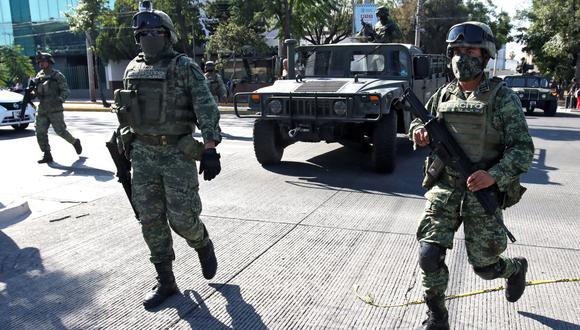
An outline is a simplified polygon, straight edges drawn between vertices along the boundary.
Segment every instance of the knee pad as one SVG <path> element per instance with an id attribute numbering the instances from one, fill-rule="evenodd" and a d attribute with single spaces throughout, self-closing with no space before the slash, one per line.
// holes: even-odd
<path id="1" fill-rule="evenodd" d="M 424 272 L 435 272 L 439 270 L 444 264 L 445 254 L 446 256 L 445 249 L 436 244 L 421 242 L 419 257 L 419 264 L 421 268 Z"/>
<path id="2" fill-rule="evenodd" d="M 473 267 L 474 271 L 477 275 L 483 279 L 488 280 L 490 280 L 495 279 L 499 277 L 503 271 L 505 267 L 505 265 L 502 260 L 501 260 L 496 263 L 487 266 L 481 267 Z"/>

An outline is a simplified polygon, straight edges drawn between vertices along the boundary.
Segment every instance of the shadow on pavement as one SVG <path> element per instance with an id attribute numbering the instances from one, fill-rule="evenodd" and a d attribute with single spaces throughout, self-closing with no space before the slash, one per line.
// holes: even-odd
<path id="1" fill-rule="evenodd" d="M 528 312 L 518 311 L 519 314 L 525 317 L 527 317 L 537 321 L 542 324 L 552 329 L 571 329 L 578 330 L 580 329 L 580 325 L 560 320 L 555 319 L 540 315 Z"/>
<path id="2" fill-rule="evenodd" d="M 249 329 L 262 330 L 267 328 L 261 317 L 256 311 L 254 307 L 246 302 L 241 295 L 240 287 L 237 285 L 212 283 L 208 285 L 218 290 L 217 291 L 227 300 L 226 309 L 232 320 L 232 329 Z"/>
<path id="3" fill-rule="evenodd" d="M 8 126 L 10 128 L 8 129 L 0 129 L 0 141 L 4 140 L 8 140 L 28 137 L 35 136 L 35 133 L 34 129 L 29 129 L 31 128 L 21 131 L 17 131 Z"/>
<path id="4" fill-rule="evenodd" d="M 531 165 L 527 173 L 522 176 L 522 182 L 527 183 L 543 184 L 556 185 L 561 185 L 561 183 L 551 182 L 549 176 L 549 171 L 558 170 L 558 168 L 552 167 L 546 165 L 546 149 L 535 149 L 538 151 L 535 155 Z"/>
<path id="5" fill-rule="evenodd" d="M 575 129 L 566 129 L 562 127 L 551 127 L 547 128 L 529 128 L 530 133 L 533 137 L 545 140 L 556 141 L 576 141 L 580 140 L 580 130 Z"/>
<path id="6" fill-rule="evenodd" d="M 48 163 L 48 166 L 54 169 L 64 170 L 61 174 L 55 175 L 45 175 L 51 177 L 72 176 L 70 175 L 79 176 L 92 176 L 98 181 L 108 181 L 112 179 L 115 173 L 109 171 L 91 167 L 83 165 L 86 161 L 87 157 L 82 156 L 74 162 L 70 166 L 66 166 L 55 162 Z"/>
<path id="7" fill-rule="evenodd" d="M 397 162 L 395 170 L 389 174 L 376 173 L 370 168 L 371 160 L 371 153 L 358 151 L 347 147 L 339 148 L 314 157 L 305 162 L 282 161 L 280 165 L 270 166 L 264 166 L 268 171 L 297 178 L 297 180 L 288 180 L 287 183 L 303 187 L 315 189 L 343 189 L 359 192 L 394 195 L 402 194 L 417 195 L 420 199 L 425 192 L 421 185 L 423 160 L 427 153 L 427 149 L 413 152 L 411 142 L 400 137 L 397 142 Z"/>
<path id="8" fill-rule="evenodd" d="M 87 283 L 92 283 L 91 287 L 97 287 L 97 280 L 90 278 L 71 277 L 61 272 L 48 272 L 44 269 L 42 258 L 38 249 L 33 247 L 19 248 L 17 244 L 1 230 L 0 232 L 0 323 L 3 329 L 69 329 L 62 322 L 61 317 L 68 316 L 78 310 L 83 309 L 84 305 L 92 303 L 93 292 L 82 291 L 82 295 L 78 294 L 78 289 Z"/>

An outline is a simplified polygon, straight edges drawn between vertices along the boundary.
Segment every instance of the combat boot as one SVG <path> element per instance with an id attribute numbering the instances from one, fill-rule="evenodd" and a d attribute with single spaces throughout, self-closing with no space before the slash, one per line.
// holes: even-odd
<path id="1" fill-rule="evenodd" d="M 207 245 L 201 248 L 196 248 L 202 269 L 202 273 L 205 279 L 211 279 L 215 276 L 217 269 L 217 261 L 215 253 L 213 244 L 211 240 L 209 240 Z"/>
<path id="2" fill-rule="evenodd" d="M 430 297 L 426 295 L 425 300 L 429 310 L 427 311 L 428 318 L 422 323 L 423 329 L 428 330 L 450 330 L 448 319 L 448 312 L 445 306 L 444 297 L 437 296 L 433 297 Z"/>
<path id="3" fill-rule="evenodd" d="M 73 146 L 77 154 L 80 155 L 82 152 L 82 148 L 81 143 L 79 139 L 75 139 L 75 142 L 74 140 Z"/>
<path id="4" fill-rule="evenodd" d="M 157 283 L 150 292 L 145 295 L 143 302 L 143 304 L 146 309 L 150 309 L 158 306 L 163 303 L 166 299 L 175 294 L 179 292 L 178 288 L 176 284 L 174 275 L 172 271 L 172 262 L 165 262 L 163 263 L 154 264 L 156 270 L 158 275 L 156 279 L 157 279 Z"/>
<path id="5" fill-rule="evenodd" d="M 50 151 L 45 151 L 47 152 L 44 152 L 43 158 L 37 161 L 39 164 L 52 162 L 53 160 L 52 156 Z"/>
<path id="6" fill-rule="evenodd" d="M 521 268 L 507 279 L 506 280 L 506 288 L 505 292 L 506 298 L 509 302 L 516 302 L 523 294 L 525 289 L 526 283 L 526 274 L 528 266 L 528 263 L 526 259 L 522 257 L 513 258 L 521 265 Z"/>

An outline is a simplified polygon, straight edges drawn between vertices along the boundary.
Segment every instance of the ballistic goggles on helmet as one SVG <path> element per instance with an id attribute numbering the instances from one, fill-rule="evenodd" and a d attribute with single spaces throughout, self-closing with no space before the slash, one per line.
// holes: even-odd
<path id="1" fill-rule="evenodd" d="M 143 11 L 145 12 L 140 12 L 133 16 L 133 29 L 150 28 L 159 28 L 163 26 L 161 17 L 153 12 Z"/>
<path id="2" fill-rule="evenodd" d="M 485 41 L 489 41 L 495 43 L 495 40 L 493 36 L 487 33 L 479 26 L 471 24 L 462 24 L 451 28 L 448 33 L 446 41 L 448 43 L 454 43 L 460 40 L 463 42 L 470 44 L 479 44 Z"/>

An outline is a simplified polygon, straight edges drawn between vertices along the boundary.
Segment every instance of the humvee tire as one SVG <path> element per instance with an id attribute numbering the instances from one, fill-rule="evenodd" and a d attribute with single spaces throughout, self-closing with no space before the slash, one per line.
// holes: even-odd
<path id="1" fill-rule="evenodd" d="M 381 173 L 390 173 L 395 169 L 396 151 L 397 125 L 397 112 L 393 110 L 388 114 L 383 116 L 379 121 L 374 124 L 373 135 L 372 166 L 375 171 Z"/>
<path id="2" fill-rule="evenodd" d="M 544 115 L 546 116 L 550 116 L 550 117 L 555 115 L 557 108 L 557 101 L 552 101 L 548 103 L 545 110 L 544 111 Z"/>
<path id="3" fill-rule="evenodd" d="M 254 149 L 256 157 L 259 163 L 263 165 L 268 165 L 279 164 L 283 154 L 284 148 L 277 124 L 273 121 L 257 119 L 254 124 L 253 135 Z"/>
<path id="4" fill-rule="evenodd" d="M 26 129 L 29 125 L 28 123 L 24 123 L 26 124 L 21 124 L 11 125 L 13 129 L 15 129 L 17 131 L 22 131 Z"/>

